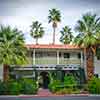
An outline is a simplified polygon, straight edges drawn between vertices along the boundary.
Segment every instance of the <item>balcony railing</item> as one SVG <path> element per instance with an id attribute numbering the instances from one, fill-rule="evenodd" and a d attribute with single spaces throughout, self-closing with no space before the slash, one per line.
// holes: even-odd
<path id="1" fill-rule="evenodd" d="M 59 64 L 81 64 L 81 60 L 76 58 L 77 59 L 68 59 L 60 58 L 59 60 Z"/>
<path id="2" fill-rule="evenodd" d="M 46 57 L 41 57 L 43 58 L 35 58 L 35 64 L 57 64 L 57 60 L 56 57 L 48 57 L 50 58 Z"/>
<path id="3" fill-rule="evenodd" d="M 35 58 L 35 64 L 57 64 L 57 58 L 55 57 L 48 57 L 50 58 L 46 57 L 41 57 L 43 58 L 39 57 L 41 58 Z M 72 58 L 69 59 L 59 58 L 59 64 L 81 64 L 81 60 L 76 58 L 77 59 L 70 59 Z"/>

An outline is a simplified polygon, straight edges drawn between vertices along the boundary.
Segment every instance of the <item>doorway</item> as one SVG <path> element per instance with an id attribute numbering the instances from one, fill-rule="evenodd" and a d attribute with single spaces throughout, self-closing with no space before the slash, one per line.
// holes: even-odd
<path id="1" fill-rule="evenodd" d="M 44 71 L 40 73 L 41 81 L 39 81 L 39 87 L 42 88 L 47 89 L 50 82 L 50 80 L 49 73 Z"/>

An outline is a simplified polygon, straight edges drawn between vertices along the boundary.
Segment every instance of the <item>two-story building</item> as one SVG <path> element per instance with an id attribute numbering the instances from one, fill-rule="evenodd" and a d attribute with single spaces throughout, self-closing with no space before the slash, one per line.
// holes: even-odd
<path id="1" fill-rule="evenodd" d="M 69 73 L 73 74 L 80 83 L 84 83 L 84 81 L 87 75 L 86 68 L 86 61 L 85 56 L 83 52 L 83 48 L 80 48 L 76 46 L 71 45 L 67 45 L 55 44 L 56 45 L 48 44 L 40 44 L 36 45 L 34 44 L 30 44 L 25 46 L 28 48 L 28 52 L 27 55 L 29 60 L 29 64 L 27 65 L 20 66 L 20 65 L 15 66 L 11 66 L 10 72 L 10 76 L 16 78 L 18 78 L 23 77 L 36 79 L 37 80 L 41 75 L 43 78 L 43 80 L 44 84 L 48 77 L 46 77 L 51 75 L 56 77 L 62 80 L 62 82 L 65 75 L 65 74 L 69 74 Z M 96 55 L 94 58 L 94 73 L 98 75 L 100 78 L 100 59 L 97 59 Z M 3 79 L 3 67 L 4 66 L 0 65 L 0 79 Z"/>
<path id="2" fill-rule="evenodd" d="M 29 65 L 22 67 L 16 66 L 18 67 L 14 67 L 14 69 L 12 73 L 14 76 L 14 73 L 16 78 L 21 77 L 33 78 L 37 79 L 41 76 L 43 79 L 44 84 L 45 82 L 50 75 L 55 76 L 63 81 L 65 74 L 70 74 L 68 73 L 74 74 L 79 81 L 82 82 L 84 81 L 85 74 L 84 67 L 84 60 L 83 49 L 76 46 L 71 45 L 67 45 L 55 44 L 56 45 L 50 44 L 37 44 L 39 45 L 32 44 L 28 44 L 30 45 L 26 45 L 28 49 L 28 55 L 27 53 L 29 60 Z"/>

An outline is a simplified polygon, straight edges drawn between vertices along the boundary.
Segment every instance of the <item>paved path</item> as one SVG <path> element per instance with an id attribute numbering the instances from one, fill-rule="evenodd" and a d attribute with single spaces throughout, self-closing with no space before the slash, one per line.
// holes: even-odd
<path id="1" fill-rule="evenodd" d="M 44 89 L 40 88 L 38 91 L 37 95 L 40 96 L 51 96 L 52 94 L 48 89 Z"/>

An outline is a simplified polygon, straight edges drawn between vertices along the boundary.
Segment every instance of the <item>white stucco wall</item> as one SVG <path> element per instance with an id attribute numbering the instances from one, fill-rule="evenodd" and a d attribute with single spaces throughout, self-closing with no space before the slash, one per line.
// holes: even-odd
<path id="1" fill-rule="evenodd" d="M 0 80 L 4 79 L 3 78 L 3 67 L 4 66 L 0 65 Z"/>
<path id="2" fill-rule="evenodd" d="M 97 60 L 96 56 L 94 59 L 94 72 L 95 74 L 99 74 L 99 78 L 100 76 L 100 60 Z"/>

